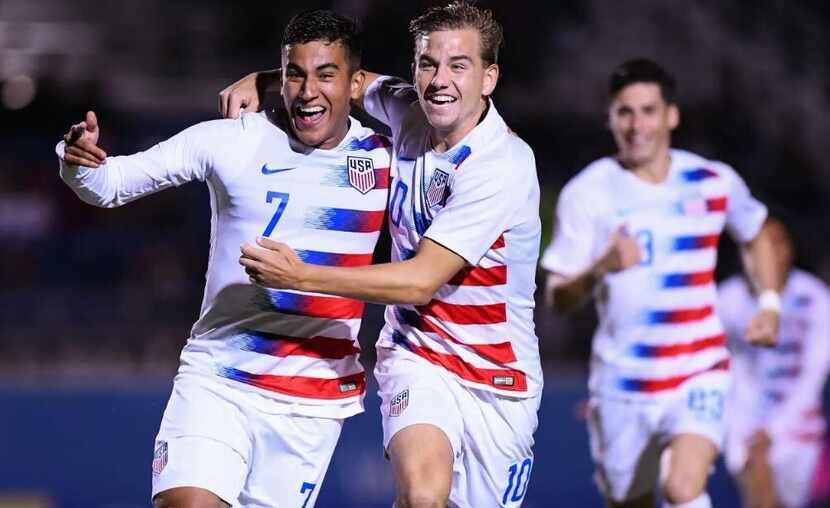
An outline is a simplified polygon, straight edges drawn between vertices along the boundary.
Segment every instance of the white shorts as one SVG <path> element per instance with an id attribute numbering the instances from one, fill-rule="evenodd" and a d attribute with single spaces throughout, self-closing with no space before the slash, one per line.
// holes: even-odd
<path id="1" fill-rule="evenodd" d="M 588 428 L 591 442 L 591 451 L 596 470 L 595 479 L 600 489 L 606 497 L 616 502 L 621 502 L 634 499 L 654 491 L 659 477 L 660 459 L 663 451 L 675 435 L 692 433 L 706 437 L 720 450 L 725 431 L 725 398 L 729 388 L 730 376 L 728 372 L 714 371 L 695 376 L 676 388 L 672 396 L 663 396 L 659 399 L 645 401 L 598 396 L 592 396 L 589 402 Z"/>
<path id="2" fill-rule="evenodd" d="M 533 434 L 538 424 L 537 412 L 541 396 L 524 399 L 508 397 L 481 390 L 470 389 L 457 381 L 451 374 L 405 351 L 392 348 L 379 347 L 375 375 L 378 382 L 382 417 L 384 450 L 398 431 L 415 424 L 430 424 L 439 428 L 446 434 L 454 452 L 453 475 L 449 506 L 462 508 L 519 507 L 527 490 L 533 463 Z"/>
<path id="3" fill-rule="evenodd" d="M 806 506 L 810 496 L 816 469 L 824 443 L 820 440 L 816 441 L 804 442 L 793 439 L 772 436 L 772 444 L 768 453 L 768 460 L 773 472 L 773 476 L 776 492 L 786 508 L 796 508 Z M 733 476 L 740 474 L 746 464 L 748 452 L 745 440 L 738 441 L 730 434 L 724 451 L 727 467 Z"/>
<path id="4" fill-rule="evenodd" d="M 155 442 L 152 482 L 152 496 L 169 489 L 188 486 L 209 490 L 233 507 L 313 507 L 342 428 L 342 419 L 308 417 L 289 414 L 269 414 L 256 409 L 257 405 L 251 398 L 261 395 L 232 387 L 206 377 L 190 375 L 178 375 Z"/>

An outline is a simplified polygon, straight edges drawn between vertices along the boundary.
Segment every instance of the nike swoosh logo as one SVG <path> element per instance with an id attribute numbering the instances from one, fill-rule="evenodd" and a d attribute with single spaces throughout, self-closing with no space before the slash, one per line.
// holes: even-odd
<path id="1" fill-rule="evenodd" d="M 294 167 L 280 168 L 270 168 L 265 164 L 264 164 L 261 169 L 262 174 L 267 175 L 278 173 L 295 169 Z"/>

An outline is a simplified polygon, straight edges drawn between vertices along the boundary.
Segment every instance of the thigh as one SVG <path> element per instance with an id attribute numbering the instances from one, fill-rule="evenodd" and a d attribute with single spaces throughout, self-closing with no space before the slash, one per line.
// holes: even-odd
<path id="1" fill-rule="evenodd" d="M 701 436 L 709 440 L 717 453 L 722 446 L 726 432 L 727 407 L 724 402 L 729 389 L 730 377 L 729 372 L 719 371 L 714 371 L 696 376 L 689 380 L 677 390 L 677 394 L 661 422 L 661 430 L 671 441 L 676 435 L 689 434 Z"/>
<path id="2" fill-rule="evenodd" d="M 417 495 L 434 499 L 447 497 L 453 477 L 453 465 L 461 453 L 462 417 L 451 381 L 439 370 L 403 352 L 379 347 L 375 374 L 380 398 L 384 448 L 389 456 L 395 477 L 397 496 Z"/>
<path id="3" fill-rule="evenodd" d="M 343 419 L 338 419 L 262 413 L 252 409 L 249 419 L 253 440 L 249 473 L 239 497 L 240 506 L 247 508 L 285 507 L 310 508 L 314 506 L 342 429 Z"/>
<path id="4" fill-rule="evenodd" d="M 661 447 L 656 431 L 655 420 L 661 408 L 654 404 L 647 404 L 597 397 L 593 397 L 589 403 L 588 427 L 590 438 L 592 456 L 595 466 L 595 481 L 608 502 L 615 505 L 651 496 L 658 478 Z"/>
<path id="5" fill-rule="evenodd" d="M 248 472 L 247 460 L 249 443 L 243 417 L 234 402 L 224 397 L 221 390 L 217 391 L 209 384 L 196 380 L 177 378 L 156 438 L 152 466 L 152 494 L 154 498 L 160 493 L 174 489 L 192 487 L 210 492 L 228 504 L 234 504 Z"/>
<path id="6" fill-rule="evenodd" d="M 539 397 L 524 399 L 504 397 L 492 393 L 469 389 L 459 384 L 457 388 L 466 396 L 457 398 L 463 401 L 459 406 L 463 414 L 464 428 L 461 457 L 457 458 L 454 469 L 452 492 L 450 498 L 452 506 L 483 508 L 494 507 L 520 507 L 528 490 L 534 462 L 533 447 L 534 441 L 533 436 L 538 424 L 537 413 L 539 405 Z"/>

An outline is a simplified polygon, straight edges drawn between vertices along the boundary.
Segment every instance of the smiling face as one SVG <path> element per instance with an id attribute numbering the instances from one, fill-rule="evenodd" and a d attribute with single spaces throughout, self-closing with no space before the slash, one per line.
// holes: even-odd
<path id="1" fill-rule="evenodd" d="M 415 42 L 414 80 L 421 106 L 433 130 L 433 143 L 438 150 L 445 150 L 453 146 L 475 127 L 486 105 L 485 98 L 492 93 L 498 78 L 498 68 L 497 64 L 485 65 L 481 57 L 479 31 L 472 29 L 434 31 L 418 37 Z"/>
<path id="2" fill-rule="evenodd" d="M 347 48 L 337 41 L 316 40 L 305 43 L 284 46 L 282 52 L 282 95 L 293 133 L 302 143 L 315 148 L 330 149 L 336 147 L 348 131 L 350 104 L 351 97 L 356 94 L 360 87 L 360 73 L 352 72 Z"/>
<path id="3" fill-rule="evenodd" d="M 609 111 L 609 125 L 618 148 L 618 157 L 623 166 L 632 169 L 639 169 L 668 159 L 671 133 L 679 124 L 679 112 L 676 105 L 666 103 L 659 84 L 647 82 L 637 82 L 622 88 L 613 99 Z"/>

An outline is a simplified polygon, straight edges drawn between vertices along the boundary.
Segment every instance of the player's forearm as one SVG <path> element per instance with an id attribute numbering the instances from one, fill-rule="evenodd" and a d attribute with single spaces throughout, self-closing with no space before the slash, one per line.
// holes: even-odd
<path id="1" fill-rule="evenodd" d="M 575 311 L 589 300 L 597 283 L 599 282 L 600 278 L 595 270 L 589 270 L 579 275 L 569 278 L 559 277 L 549 278 L 547 285 L 547 303 L 552 307 L 555 312 L 563 314 Z"/>
<path id="2" fill-rule="evenodd" d="M 594 262 L 588 269 L 576 276 L 568 277 L 556 273 L 549 274 L 546 285 L 546 302 L 555 312 L 564 314 L 576 310 L 587 302 L 593 294 L 594 289 L 608 271 L 608 260 L 604 256 Z"/>
<path id="3" fill-rule="evenodd" d="M 758 291 L 771 290 L 778 292 L 782 290 L 786 274 L 781 272 L 775 261 L 774 247 L 767 226 L 763 225 L 756 237 L 741 246 L 747 261 L 747 272 L 752 279 L 754 286 Z"/>
<path id="4" fill-rule="evenodd" d="M 411 260 L 409 261 L 346 268 L 314 265 L 306 265 L 302 278 L 298 285 L 297 289 L 336 295 L 371 302 L 386 304 L 410 304 L 419 305 L 428 303 L 436 291 L 444 281 L 438 280 L 421 270 Z"/>
<path id="5" fill-rule="evenodd" d="M 117 193 L 112 173 L 107 163 L 97 168 L 91 168 L 69 164 L 62 159 L 65 145 L 62 141 L 56 148 L 60 168 L 59 173 L 61 178 L 75 193 L 81 200 L 94 206 L 108 208 L 116 207 L 122 205 L 117 200 Z"/>

